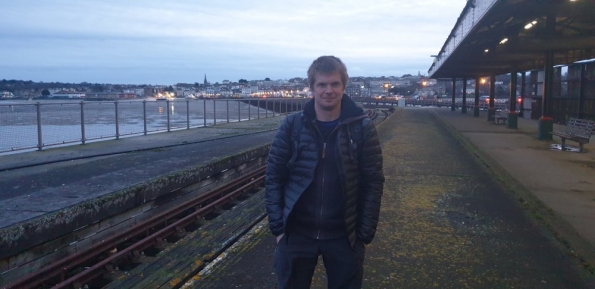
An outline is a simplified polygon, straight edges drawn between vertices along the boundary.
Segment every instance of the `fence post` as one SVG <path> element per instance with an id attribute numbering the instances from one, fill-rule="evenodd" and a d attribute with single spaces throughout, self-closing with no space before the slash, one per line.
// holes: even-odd
<path id="1" fill-rule="evenodd" d="M 229 99 L 226 99 L 226 111 L 227 123 L 231 122 L 230 121 L 229 114 Z"/>
<path id="2" fill-rule="evenodd" d="M 207 118 L 206 114 L 207 116 L 206 107 L 206 99 L 203 99 L 203 119 L 204 119 L 203 123 L 203 127 L 206 127 L 207 125 Z"/>
<path id="3" fill-rule="evenodd" d="M 213 99 L 213 109 L 214 113 L 213 120 L 213 125 L 216 125 L 216 101 L 217 100 Z"/>
<path id="4" fill-rule="evenodd" d="M 115 103 L 115 117 L 116 135 L 116 139 L 119 139 L 119 113 L 118 106 L 118 102 L 117 100 L 113 103 Z"/>
<path id="5" fill-rule="evenodd" d="M 249 99 L 248 106 L 248 120 L 251 120 L 251 103 Z"/>
<path id="6" fill-rule="evenodd" d="M 81 101 L 80 104 L 81 125 L 81 143 L 84 145 L 86 143 L 85 126 L 84 107 L 84 101 Z"/>
<path id="7" fill-rule="evenodd" d="M 257 99 L 257 119 L 261 118 L 260 117 L 260 99 Z"/>
<path id="8" fill-rule="evenodd" d="M 238 122 L 242 121 L 241 120 L 241 109 L 240 102 L 239 98 L 237 102 L 238 104 Z"/>
<path id="9" fill-rule="evenodd" d="M 190 129 L 190 121 L 189 104 L 190 100 L 187 99 L 186 101 L 186 105 L 187 121 L 187 129 Z"/>
<path id="10" fill-rule="evenodd" d="M 41 119 L 41 113 L 40 106 L 41 106 L 40 102 L 37 102 L 36 105 L 37 122 L 38 140 L 38 150 L 42 150 L 43 146 L 42 138 Z"/>
<path id="11" fill-rule="evenodd" d="M 147 135 L 147 122 L 146 105 L 146 100 L 143 100 L 143 128 L 144 126 L 143 134 L 146 135 Z"/>
<path id="12" fill-rule="evenodd" d="M 266 98 L 265 101 L 265 118 L 268 118 L 268 98 Z"/>
<path id="13" fill-rule="evenodd" d="M 170 125 L 170 101 L 168 98 L 166 101 L 167 120 L 167 130 L 168 132 L 172 131 L 170 129 L 171 126 Z"/>

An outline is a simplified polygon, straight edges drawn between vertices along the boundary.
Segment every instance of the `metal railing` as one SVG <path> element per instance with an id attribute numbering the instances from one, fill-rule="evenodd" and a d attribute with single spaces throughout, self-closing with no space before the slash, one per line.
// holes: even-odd
<path id="1" fill-rule="evenodd" d="M 147 101 L 143 100 L 93 101 L 67 100 L 47 100 L 34 103 L 16 102 L 5 104 L 0 103 L 0 153 L 32 149 L 42 150 L 47 147 L 71 144 L 84 144 L 89 141 L 115 139 L 126 136 L 139 135 L 208 126 L 219 124 L 271 117 L 303 109 L 304 99 L 292 99 L 272 98 L 260 99 L 252 98 L 250 99 L 216 99 Z"/>

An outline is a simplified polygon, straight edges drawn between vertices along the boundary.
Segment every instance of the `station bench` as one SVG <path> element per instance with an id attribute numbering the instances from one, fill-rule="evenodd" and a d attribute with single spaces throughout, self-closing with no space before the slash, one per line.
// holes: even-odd
<path id="1" fill-rule="evenodd" d="M 502 122 L 502 124 L 505 125 L 508 118 L 508 110 L 499 110 L 501 111 L 497 111 L 494 117 L 497 124 L 499 124 L 501 120 Z"/>
<path id="2" fill-rule="evenodd" d="M 593 133 L 595 129 L 595 121 L 575 118 L 570 118 L 566 126 L 562 131 L 551 132 L 551 134 L 557 136 L 561 138 L 561 143 L 562 151 L 566 150 L 566 139 L 574 141 L 579 143 L 579 152 L 584 152 L 583 146 L 585 143 L 589 143 L 590 137 Z"/>

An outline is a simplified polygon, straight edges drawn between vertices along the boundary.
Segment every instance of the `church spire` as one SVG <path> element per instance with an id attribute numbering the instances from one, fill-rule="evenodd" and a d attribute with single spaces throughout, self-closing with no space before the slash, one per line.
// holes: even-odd
<path id="1" fill-rule="evenodd" d="M 205 73 L 204 80 L 204 85 L 206 86 L 208 82 L 207 81 L 206 75 Z"/>

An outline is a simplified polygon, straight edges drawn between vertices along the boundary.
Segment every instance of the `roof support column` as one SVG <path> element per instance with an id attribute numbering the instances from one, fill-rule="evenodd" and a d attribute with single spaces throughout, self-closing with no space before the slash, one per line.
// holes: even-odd
<path id="1" fill-rule="evenodd" d="M 552 104 L 553 84 L 554 78 L 553 55 L 553 51 L 547 51 L 545 56 L 544 79 L 543 85 L 542 106 L 541 118 L 548 117 L 552 118 Z"/>
<path id="2" fill-rule="evenodd" d="M 467 84 L 467 78 L 465 77 L 463 78 L 462 89 L 462 93 L 463 91 L 462 98 L 462 105 L 461 110 L 462 108 L 462 113 L 465 114 L 467 113 L 467 103 L 466 99 L 467 93 L 466 94 Z"/>
<path id="3" fill-rule="evenodd" d="M 521 85 L 519 109 L 519 117 L 524 117 L 524 104 L 525 100 L 526 82 L 526 72 L 522 72 L 521 75 Z"/>
<path id="4" fill-rule="evenodd" d="M 586 64 L 581 64 L 580 67 L 580 72 L 579 89 L 578 110 L 578 118 L 580 118 L 581 119 L 585 117 L 584 113 L 585 103 L 585 88 L 587 84 L 586 77 Z"/>
<path id="5" fill-rule="evenodd" d="M 475 79 L 475 86 L 474 105 L 473 115 L 474 117 L 478 117 L 480 116 L 479 111 L 479 100 L 480 88 L 481 78 L 478 76 L 476 76 Z"/>
<path id="6" fill-rule="evenodd" d="M 554 75 L 554 54 L 552 50 L 548 50 L 545 54 L 544 79 L 543 85 L 542 106 L 542 111 L 540 119 L 538 121 L 538 140 L 551 140 L 552 138 L 553 125 L 552 110 L 552 99 Z M 552 37 L 555 32 L 555 27 L 556 21 L 554 15 L 548 15 L 546 22 L 547 33 Z"/>
<path id="7" fill-rule="evenodd" d="M 489 98 L 488 117 L 488 121 L 494 122 L 495 120 L 495 74 L 491 74 L 490 77 L 490 83 Z"/>
<path id="8" fill-rule="evenodd" d="M 516 108 L 517 96 L 516 98 L 517 90 L 517 79 L 518 77 L 516 69 L 513 69 L 510 74 L 511 79 L 510 80 L 510 88 L 509 103 L 509 107 L 507 127 L 516 129 L 518 126 L 518 116 L 516 112 Z"/>
<path id="9" fill-rule="evenodd" d="M 455 111 L 455 103 L 456 85 L 456 78 L 452 78 L 452 90 L 451 107 L 451 111 Z"/>
<path id="10" fill-rule="evenodd" d="M 541 116 L 538 121 L 538 134 L 537 138 L 540 140 L 551 140 L 552 138 L 551 132 L 553 131 L 553 118 L 551 117 L 552 107 L 552 90 L 554 69 L 553 66 L 553 53 L 551 50 L 546 52 L 545 61 L 544 73 L 543 92 L 542 99 Z"/>

